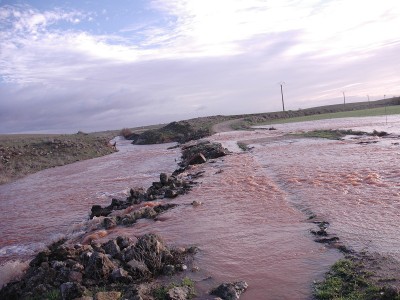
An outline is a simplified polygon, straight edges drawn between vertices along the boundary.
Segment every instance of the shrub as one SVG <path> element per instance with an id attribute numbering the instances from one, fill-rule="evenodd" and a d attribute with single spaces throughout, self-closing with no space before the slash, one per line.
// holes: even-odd
<path id="1" fill-rule="evenodd" d="M 131 129 L 127 128 L 123 128 L 120 132 L 120 135 L 124 137 L 126 139 L 130 137 L 133 133 Z"/>

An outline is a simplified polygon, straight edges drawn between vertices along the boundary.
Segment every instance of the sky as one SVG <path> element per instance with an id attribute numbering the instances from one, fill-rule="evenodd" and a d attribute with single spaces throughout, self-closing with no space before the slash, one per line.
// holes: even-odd
<path id="1" fill-rule="evenodd" d="M 343 91 L 347 102 L 373 100 L 400 95 L 400 0 L 373 1 L 357 0 L 110 0 L 87 1 L 83 0 L 57 1 L 48 0 L 14 1 L 0 0 L 0 133 L 45 132 L 73 133 L 79 131 L 89 132 L 164 123 L 204 116 L 268 112 L 282 110 L 280 83 L 282 83 L 286 110 L 295 110 L 321 105 L 343 103 Z"/>

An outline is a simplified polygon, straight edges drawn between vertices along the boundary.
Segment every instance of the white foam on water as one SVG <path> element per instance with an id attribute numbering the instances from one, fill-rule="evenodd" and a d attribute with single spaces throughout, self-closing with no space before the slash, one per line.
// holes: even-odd
<path id="1" fill-rule="evenodd" d="M 32 243 L 34 244 L 20 245 L 15 245 L 7 246 L 0 248 L 0 257 L 5 257 L 17 255 L 20 256 L 32 255 L 38 251 L 45 248 L 47 246 L 43 243 Z"/>
<path id="2" fill-rule="evenodd" d="M 29 265 L 29 261 L 24 261 L 16 260 L 14 261 L 9 261 L 4 264 L 0 265 L 0 288 L 1 288 L 6 284 L 11 281 L 15 279 L 19 279 L 23 274 L 28 267 Z"/>

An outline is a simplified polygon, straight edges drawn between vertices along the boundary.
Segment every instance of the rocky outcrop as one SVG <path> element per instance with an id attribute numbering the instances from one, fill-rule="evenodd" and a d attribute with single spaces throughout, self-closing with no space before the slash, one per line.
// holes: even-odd
<path id="1" fill-rule="evenodd" d="M 113 211 L 125 209 L 135 204 L 139 204 L 145 201 L 150 201 L 167 198 L 173 198 L 186 193 L 190 190 L 195 183 L 187 177 L 181 176 L 179 172 L 175 172 L 171 175 L 164 173 L 160 173 L 160 181 L 151 183 L 153 184 L 146 190 L 142 188 L 131 189 L 129 195 L 126 199 L 112 199 L 111 205 L 104 207 L 97 205 L 92 205 L 90 218 L 104 216 L 109 216 Z M 161 205 L 153 209 L 158 213 L 164 211 L 173 207 L 166 205 Z M 107 228 L 111 228 L 117 225 L 119 223 L 112 220 L 107 220 L 105 226 Z M 141 217 L 135 216 L 135 220 Z M 149 210 L 148 213 L 152 214 Z"/>
<path id="2" fill-rule="evenodd" d="M 182 148 L 182 161 L 180 164 L 181 167 L 186 167 L 190 165 L 203 163 L 210 159 L 218 158 L 229 154 L 229 152 L 225 147 L 224 149 L 220 143 L 212 143 L 208 141 L 202 141 L 195 144 L 184 145 Z"/>
<path id="3" fill-rule="evenodd" d="M 74 299 L 87 295 L 101 287 L 112 290 L 116 288 L 114 284 L 118 284 L 118 288 L 115 292 L 137 288 L 136 284 L 143 282 L 162 273 L 165 266 L 173 266 L 174 273 L 182 270 L 181 266 L 190 251 L 185 249 L 179 251 L 169 248 L 157 234 L 146 234 L 135 242 L 131 239 L 124 237 L 119 237 L 98 245 L 66 245 L 61 242 L 54 244 L 44 251 L 40 252 L 30 263 L 30 267 L 25 275 L 20 281 L 9 283 L 0 292 L 0 299 L 46 298 L 49 293 L 58 293 L 62 299 Z"/>

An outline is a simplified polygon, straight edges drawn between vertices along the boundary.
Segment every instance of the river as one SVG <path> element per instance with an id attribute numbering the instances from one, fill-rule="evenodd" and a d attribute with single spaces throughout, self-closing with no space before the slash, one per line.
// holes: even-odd
<path id="1" fill-rule="evenodd" d="M 157 222 L 146 220 L 128 228 L 119 228 L 109 231 L 105 239 L 118 235 L 139 235 L 150 231 L 159 233 L 172 245 L 197 245 L 200 250 L 194 261 L 201 271 L 188 274 L 195 282 L 200 295 L 220 282 L 234 280 L 246 280 L 250 286 L 240 299 L 307 299 L 311 297 L 313 281 L 320 279 L 332 263 L 340 257 L 339 253 L 313 241 L 309 232 L 313 225 L 308 222 L 306 212 L 311 211 L 331 223 L 330 231 L 335 233 L 349 246 L 357 250 L 374 251 L 400 259 L 396 225 L 399 221 L 400 190 L 398 165 L 400 156 L 399 137 L 395 135 L 383 138 L 367 137 L 334 141 L 282 136 L 288 133 L 299 132 L 321 128 L 351 128 L 368 131 L 383 130 L 396 134 L 400 133 L 400 116 L 389 116 L 387 125 L 383 118 L 355 118 L 273 125 L 277 130 L 258 129 L 254 131 L 227 132 L 214 135 L 209 139 L 223 143 L 233 154 L 216 160 L 211 164 L 196 166 L 196 170 L 205 172 L 198 185 L 188 194 L 174 200 L 180 206 L 163 214 Z M 125 141 L 117 140 L 119 152 L 108 156 L 42 171 L 9 184 L 0 186 L 0 208 L 2 212 L 2 224 L 0 246 L 3 282 L 16 266 L 13 262 L 28 259 L 36 251 L 60 236 L 73 236 L 86 228 L 86 220 L 92 204 L 109 204 L 111 197 L 124 197 L 130 187 L 148 186 L 157 179 L 160 172 L 173 172 L 180 150 L 167 148 L 172 145 L 133 146 Z M 250 141 L 253 150 L 241 153 L 236 141 Z M 203 202 L 202 206 L 194 207 L 189 204 L 195 200 Z"/>

